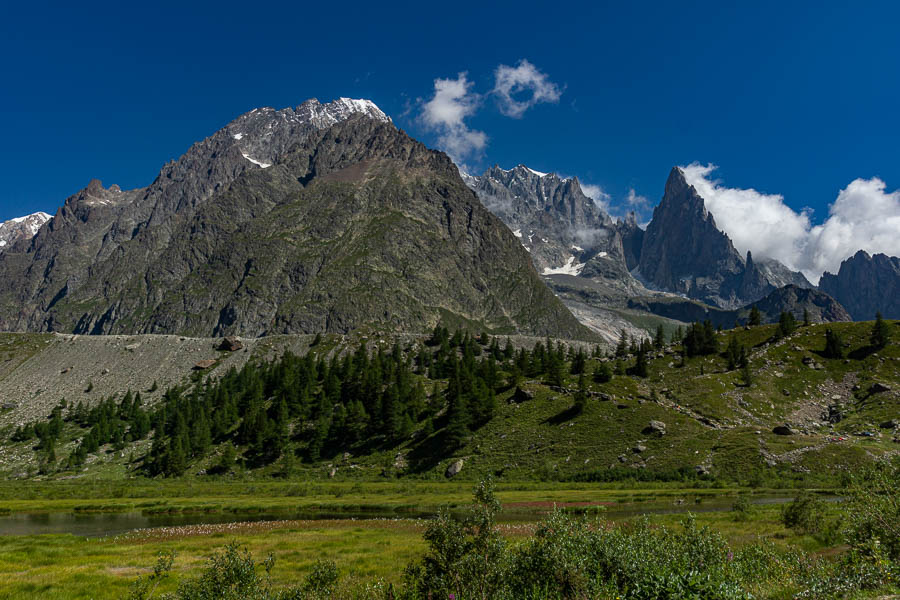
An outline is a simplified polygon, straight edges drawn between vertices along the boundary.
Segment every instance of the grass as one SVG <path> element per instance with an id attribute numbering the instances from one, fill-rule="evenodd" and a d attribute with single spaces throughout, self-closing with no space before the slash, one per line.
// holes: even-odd
<path id="1" fill-rule="evenodd" d="M 375 519 L 369 520 L 290 521 L 173 527 L 137 531 L 110 538 L 85 538 L 69 535 L 9 536 L 0 538 L 0 598 L 101 599 L 125 597 L 130 582 L 140 575 L 149 573 L 158 553 L 174 550 L 177 554 L 173 572 L 176 579 L 197 571 L 211 554 L 234 540 L 245 546 L 260 561 L 270 554 L 277 558 L 273 574 L 276 585 L 296 584 L 308 573 L 316 559 L 334 560 L 345 583 L 379 580 L 399 584 L 402 577 L 402 567 L 423 554 L 425 547 L 422 537 L 425 521 L 410 519 Z M 710 526 L 738 547 L 765 538 L 783 547 L 792 546 L 826 556 L 837 550 L 810 536 L 800 536 L 781 525 L 779 506 L 753 506 L 747 518 L 737 518 L 733 512 L 700 513 L 696 515 L 697 524 Z M 500 526 L 504 535 L 514 540 L 534 531 L 534 522 L 514 522 Z M 649 515 L 651 523 L 677 529 L 685 515 Z M 643 490 L 614 490 L 619 499 L 655 498 Z M 552 490 L 519 490 L 531 500 L 553 496 Z M 174 581 L 169 579 L 161 591 L 173 589 Z M 508 490 L 505 494 L 512 498 L 520 497 Z M 627 517 L 617 522 L 625 522 L 639 517 Z M 684 494 L 693 503 L 694 496 Z M 703 494 L 715 494 L 704 489 Z"/>

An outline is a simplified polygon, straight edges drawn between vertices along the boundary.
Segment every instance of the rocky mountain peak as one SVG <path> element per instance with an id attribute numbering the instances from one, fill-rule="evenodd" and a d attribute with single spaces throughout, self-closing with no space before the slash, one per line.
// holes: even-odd
<path id="1" fill-rule="evenodd" d="M 21 240 L 29 240 L 35 236 L 42 226 L 53 217 L 45 212 L 37 212 L 26 216 L 14 218 L 4 222 L 0 223 L 0 252 Z"/>
<path id="2" fill-rule="evenodd" d="M 854 320 L 869 320 L 874 318 L 876 312 L 881 312 L 884 317 L 894 319 L 900 318 L 900 258 L 879 254 L 870 255 L 862 249 L 855 254 L 842 262 L 837 274 L 824 273 L 819 282 L 820 289 L 832 296 L 846 308 Z"/>

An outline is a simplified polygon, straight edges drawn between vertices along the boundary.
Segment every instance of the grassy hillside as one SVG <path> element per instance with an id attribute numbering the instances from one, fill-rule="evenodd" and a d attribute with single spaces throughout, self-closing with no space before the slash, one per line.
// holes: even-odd
<path id="1" fill-rule="evenodd" d="M 890 322 L 893 340 L 879 352 L 867 346 L 872 323 L 843 323 L 802 327 L 787 337 L 773 342 L 774 324 L 716 334 L 722 352 L 733 334 L 738 344 L 748 349 L 750 385 L 741 369 L 727 370 L 727 360 L 720 354 L 681 359 L 679 343 L 650 351 L 647 377 L 616 375 L 607 383 L 595 382 L 594 371 L 605 361 L 613 370 L 630 368 L 636 360 L 630 355 L 618 359 L 588 355 L 585 371 L 583 411 L 575 407 L 579 376 L 571 373 L 573 352 L 566 352 L 566 362 L 559 374 L 520 375 L 515 381 L 510 361 L 498 359 L 494 409 L 486 422 L 473 424 L 459 436 L 449 436 L 447 388 L 451 380 L 416 366 L 417 357 L 438 351 L 420 338 L 406 338 L 398 347 L 401 362 L 411 365 L 411 386 L 425 390 L 424 403 L 409 426 L 385 435 L 374 424 L 357 443 L 324 444 L 317 458 L 309 451 L 316 419 L 290 417 L 286 450 L 263 460 L 251 460 L 251 445 L 241 443 L 239 422 L 200 453 L 188 459 L 181 477 L 213 479 L 289 477 L 349 480 L 391 477 L 444 480 L 448 466 L 462 459 L 462 468 L 455 478 L 474 479 L 488 472 L 503 480 L 556 480 L 569 481 L 652 480 L 719 481 L 766 487 L 836 483 L 858 465 L 881 455 L 900 453 L 900 433 L 887 422 L 900 420 L 900 332 L 896 322 Z M 78 396 L 61 413 L 63 424 L 50 461 L 35 438 L 13 442 L 14 426 L 8 423 L 0 433 L 0 474 L 9 477 L 43 479 L 118 479 L 145 474 L 153 434 L 134 442 L 102 445 L 74 468 L 66 461 L 89 431 L 67 418 Z M 310 349 L 315 361 L 329 365 L 333 357 L 357 350 L 348 338 L 327 337 Z M 846 359 L 824 358 L 826 327 L 836 331 L 844 341 Z M 227 446 L 234 444 L 236 457 L 231 469 L 217 469 Z M 195 372 L 194 380 L 214 382 L 221 369 L 215 366 L 207 373 Z M 393 341 L 367 339 L 371 353 L 379 345 L 388 351 Z M 666 425 L 663 436 L 647 429 L 652 420 Z M 311 388 L 311 398 L 320 398 L 324 382 L 315 382 Z M 486 360 L 492 349 L 482 344 L 477 361 Z M 773 429 L 787 424 L 793 433 L 779 436 Z M 30 339 L 22 347 L 32 354 L 38 351 Z M 144 406 L 153 411 L 160 390 Z M 891 390 L 876 392 L 871 386 L 885 383 Z M 267 397 L 262 408 L 272 411 L 273 397 Z M 120 390 L 112 402 L 120 402 L 126 390 Z M 184 396 L 193 394 L 189 385 L 181 387 Z M 507 338 L 496 338 L 502 349 Z"/>

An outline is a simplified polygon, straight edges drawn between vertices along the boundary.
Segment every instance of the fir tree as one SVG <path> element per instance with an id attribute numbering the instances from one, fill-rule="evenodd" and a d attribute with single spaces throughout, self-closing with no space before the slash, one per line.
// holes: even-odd
<path id="1" fill-rule="evenodd" d="M 654 342 L 654 346 L 658 349 L 662 349 L 665 345 L 665 336 L 663 324 L 659 324 L 657 328 L 655 337 Z"/>
<path id="2" fill-rule="evenodd" d="M 577 389 L 574 395 L 574 407 L 577 413 L 580 414 L 585 410 L 587 403 L 587 386 L 585 376 L 583 372 L 579 374 Z"/>
<path id="3" fill-rule="evenodd" d="M 844 353 L 843 342 L 840 336 L 830 328 L 827 328 L 825 334 L 825 346 L 823 354 L 826 358 L 836 359 L 840 359 L 844 357 Z"/>
<path id="4" fill-rule="evenodd" d="M 761 314 L 758 308 L 754 305 L 751 309 L 748 320 L 748 325 L 752 327 L 755 326 L 759 326 L 761 323 Z"/>
<path id="5" fill-rule="evenodd" d="M 877 311 L 875 321 L 870 336 L 870 345 L 877 350 L 883 349 L 888 343 L 890 339 L 890 329 L 888 324 L 884 321 L 880 312 Z"/>
<path id="6" fill-rule="evenodd" d="M 594 370 L 593 374 L 593 378 L 595 382 L 600 383 L 606 383 L 612 380 L 612 371 L 609 366 L 608 362 L 600 362 Z"/>

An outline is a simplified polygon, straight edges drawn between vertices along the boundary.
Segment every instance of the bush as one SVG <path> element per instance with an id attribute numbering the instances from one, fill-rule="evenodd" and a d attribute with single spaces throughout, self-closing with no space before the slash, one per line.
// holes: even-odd
<path id="1" fill-rule="evenodd" d="M 846 512 L 847 516 L 847 542 L 857 551 L 875 557 L 874 548 L 878 548 L 891 560 L 900 563 L 900 458 L 894 458 L 891 462 L 885 461 L 877 463 L 863 472 L 853 480 L 848 490 L 849 502 Z"/>
<path id="2" fill-rule="evenodd" d="M 824 519 L 824 506 L 822 502 L 807 490 L 803 490 L 791 503 L 785 505 L 782 510 L 781 520 L 784 525 L 800 534 L 814 534 L 820 532 Z"/>

